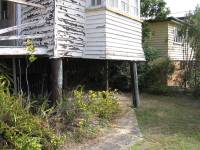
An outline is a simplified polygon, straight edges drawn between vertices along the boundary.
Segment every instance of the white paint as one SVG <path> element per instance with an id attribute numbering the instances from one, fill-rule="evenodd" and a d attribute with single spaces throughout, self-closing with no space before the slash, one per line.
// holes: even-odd
<path id="1" fill-rule="evenodd" d="M 3 56 L 13 56 L 11 55 L 16 56 L 29 55 L 29 53 L 24 47 L 8 46 L 0 46 L 0 55 Z M 48 53 L 48 49 L 44 47 L 36 47 L 36 51 L 33 53 L 36 55 L 46 55 L 47 57 Z"/>
<path id="2" fill-rule="evenodd" d="M 145 61 L 144 54 L 142 47 L 141 22 L 136 20 L 125 14 L 121 14 L 107 9 L 106 0 L 102 1 L 101 7 L 94 7 L 91 9 L 100 8 L 92 11 L 86 11 L 86 7 L 89 6 L 89 0 L 85 1 L 85 0 L 30 0 L 30 3 L 46 7 L 46 9 L 40 9 L 27 6 L 21 8 L 22 13 L 21 17 L 18 15 L 20 22 L 24 25 L 20 25 L 7 29 L 5 31 L 21 29 L 21 31 L 18 36 L 4 37 L 0 37 L 0 40 L 5 40 L 5 38 L 14 39 L 19 39 L 34 38 L 34 44 L 38 47 L 47 47 L 46 54 L 53 58 L 71 57 L 76 58 L 106 59 L 129 60 Z M 129 5 L 133 5 L 132 0 Z M 141 5 L 138 2 L 137 6 Z M 20 44 L 23 45 L 24 41 Z M 35 23 L 33 22 L 41 22 L 39 23 Z"/>
<path id="3" fill-rule="evenodd" d="M 96 11 L 90 11 L 86 13 L 86 49 L 83 56 L 85 58 L 92 58 L 92 57 L 100 59 L 106 59 L 129 60 L 145 61 L 144 53 L 142 47 L 142 40 L 141 23 L 137 21 L 127 17 L 119 15 L 113 12 L 111 12 L 107 10 L 100 10 Z"/>

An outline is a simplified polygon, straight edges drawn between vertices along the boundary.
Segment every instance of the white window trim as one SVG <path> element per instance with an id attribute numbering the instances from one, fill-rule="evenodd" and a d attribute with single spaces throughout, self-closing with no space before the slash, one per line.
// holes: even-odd
<path id="1" fill-rule="evenodd" d="M 181 44 L 183 42 L 183 38 L 178 35 L 178 27 L 174 27 L 173 32 L 174 37 L 173 42 L 177 44 Z"/>
<path id="2" fill-rule="evenodd" d="M 118 0 L 118 6 L 116 7 L 112 7 L 110 4 L 109 0 L 101 0 L 101 5 L 95 5 L 92 6 L 92 0 L 87 0 L 87 8 L 92 9 L 104 7 L 107 7 L 125 15 L 129 15 L 128 16 L 140 18 L 140 0 L 136 0 L 138 1 L 134 3 L 134 1 L 132 0 L 128 0 L 128 10 L 129 8 L 128 12 L 123 11 L 122 9 L 121 2 L 124 0 Z M 95 0 L 95 3 L 97 4 L 97 0 Z"/>
<path id="3" fill-rule="evenodd" d="M 137 0 L 136 6 L 134 6 L 133 1 L 134 0 L 128 0 L 128 11 L 127 12 L 123 10 L 122 9 L 122 1 L 126 1 L 124 0 L 118 0 L 118 8 L 110 6 L 109 4 L 109 0 L 107 0 L 107 4 L 106 2 L 107 7 L 111 7 L 109 8 L 114 9 L 121 12 L 121 13 L 136 17 L 140 17 L 140 2 L 141 1 Z"/>
<path id="4" fill-rule="evenodd" d="M 93 6 L 92 3 L 93 0 L 89 0 L 89 5 L 90 7 L 94 7 L 101 6 L 103 4 L 103 0 L 99 0 L 101 1 L 101 4 L 97 4 L 98 0 L 94 0 L 95 2 Z"/>

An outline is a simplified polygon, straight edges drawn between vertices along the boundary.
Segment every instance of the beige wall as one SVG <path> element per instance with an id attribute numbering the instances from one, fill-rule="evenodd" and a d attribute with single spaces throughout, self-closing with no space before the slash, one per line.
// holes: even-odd
<path id="1" fill-rule="evenodd" d="M 184 53 L 184 48 L 183 43 L 174 42 L 174 29 L 175 27 L 179 28 L 179 24 L 178 22 L 170 21 L 165 21 L 161 22 L 156 22 L 150 23 L 150 25 L 149 26 L 152 32 L 151 38 L 147 41 L 148 45 L 155 48 L 159 50 L 160 54 L 160 56 L 169 57 L 170 59 L 171 60 L 176 61 L 180 61 L 188 59 L 192 56 L 192 50 L 190 47 L 188 53 Z"/>
<path id="2" fill-rule="evenodd" d="M 152 34 L 151 32 L 151 36 L 150 38 L 147 42 L 148 45 L 155 48 L 159 50 L 160 54 L 160 56 L 164 56 L 166 57 L 168 56 L 167 52 L 168 48 L 168 24 L 165 22 L 157 22 L 153 23 L 150 23 L 149 25 L 149 29 L 150 27 Z"/>

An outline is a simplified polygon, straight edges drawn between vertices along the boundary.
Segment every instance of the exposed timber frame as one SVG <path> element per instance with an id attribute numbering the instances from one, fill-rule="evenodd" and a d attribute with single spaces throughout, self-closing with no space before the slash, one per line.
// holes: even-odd
<path id="1" fill-rule="evenodd" d="M 22 56 L 29 55 L 29 53 L 24 47 L 16 46 L 0 46 L 0 55 L 3 56 Z M 45 47 L 36 47 L 36 51 L 33 53 L 36 55 L 46 56 L 45 55 L 47 56 L 48 54 L 48 49 Z"/>
<path id="2" fill-rule="evenodd" d="M 43 21 L 35 21 L 27 23 L 26 23 L 19 25 L 6 28 L 0 30 L 0 35 L 6 33 L 11 32 L 16 30 L 25 28 L 30 27 L 36 24 L 40 25 L 41 24 L 45 22 Z"/>
<path id="3" fill-rule="evenodd" d="M 3 1 L 8 1 L 20 4 L 34 7 L 38 8 L 45 9 L 45 7 L 39 4 L 31 3 L 32 2 L 27 2 L 24 0 L 5 0 Z"/>
<path id="4" fill-rule="evenodd" d="M 45 38 L 46 36 L 50 36 L 53 34 L 37 34 L 33 35 L 20 35 L 6 36 L 0 36 L 0 41 L 9 40 L 24 39 L 32 39 Z"/>
<path id="5" fill-rule="evenodd" d="M 0 46 L 0 55 L 8 56 L 15 55 L 29 55 L 29 53 L 30 52 L 26 51 L 25 47 L 13 46 Z M 14 40 L 35 39 L 39 39 L 44 38 L 48 36 L 52 36 L 52 33 L 48 33 L 50 34 L 42 34 L 24 35 L 14 35 L 4 36 L 0 36 L 0 41 Z M 38 25 L 42 24 L 46 21 L 42 20 L 38 20 L 40 21 L 35 21 L 27 23 L 2 29 L 0 29 L 0 35 L 17 30 L 22 29 L 29 27 L 30 27 L 37 24 Z M 48 53 L 47 47 L 36 47 L 36 52 L 33 54 L 38 55 L 47 55 Z M 7 0 L 9 1 L 11 0 Z"/>

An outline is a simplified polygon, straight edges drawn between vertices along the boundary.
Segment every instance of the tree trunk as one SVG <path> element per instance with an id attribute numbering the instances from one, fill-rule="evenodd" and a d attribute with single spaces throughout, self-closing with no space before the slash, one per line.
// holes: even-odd
<path id="1" fill-rule="evenodd" d="M 132 91 L 133 105 L 135 108 L 139 107 L 140 103 L 139 91 L 138 82 L 137 66 L 137 63 L 135 62 L 130 62 L 130 69 L 131 79 Z"/>
<path id="2" fill-rule="evenodd" d="M 63 63 L 62 58 L 57 58 L 59 59 L 52 59 L 51 62 L 51 99 L 54 103 L 55 102 L 62 99 L 63 82 Z"/>

